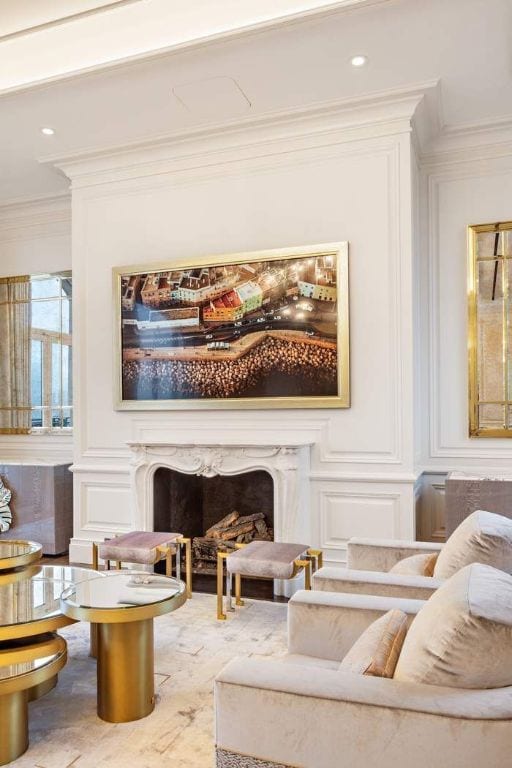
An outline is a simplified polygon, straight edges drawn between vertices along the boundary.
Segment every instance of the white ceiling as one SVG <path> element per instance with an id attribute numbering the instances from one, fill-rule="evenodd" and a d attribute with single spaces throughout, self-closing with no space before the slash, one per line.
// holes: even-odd
<path id="1" fill-rule="evenodd" d="M 389 0 L 375 4 L 362 2 L 348 11 L 343 7 L 295 21 L 126 63 L 0 96 L 0 202 L 59 193 L 67 189 L 67 182 L 56 170 L 36 162 L 42 157 L 126 144 L 239 117 L 258 116 L 279 110 L 357 96 L 439 79 L 443 124 L 451 126 L 512 119 L 512 0 Z M 354 53 L 365 53 L 369 58 L 367 67 L 355 70 L 348 61 Z M 39 129 L 48 124 L 56 129 L 55 137 L 43 137 Z M 144 2 L 123 7 L 136 8 Z"/>

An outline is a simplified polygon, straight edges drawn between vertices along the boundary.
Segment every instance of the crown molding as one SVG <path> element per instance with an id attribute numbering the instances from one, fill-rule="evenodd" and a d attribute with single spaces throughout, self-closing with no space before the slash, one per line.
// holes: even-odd
<path id="1" fill-rule="evenodd" d="M 71 229 L 71 195 L 68 194 L 21 201 L 14 201 L 0 206 L 0 242 L 4 243 L 16 240 L 26 240 L 34 237 L 70 235 Z"/>
<path id="2" fill-rule="evenodd" d="M 135 63 L 151 62 L 180 53 L 187 49 L 200 49 L 228 41 L 239 40 L 277 28 L 282 29 L 306 22 L 313 18 L 317 20 L 329 17 L 336 14 L 346 13 L 381 5 L 395 3 L 399 0 L 338 0 L 317 8 L 310 8 L 276 17 L 203 36 L 182 41 L 154 50 L 149 50 L 118 58 L 112 61 L 105 61 L 86 67 L 80 67 L 70 71 L 0 89 L 0 96 L 23 91 L 30 91 L 45 88 L 54 83 L 96 75 L 100 72 L 111 73 L 115 71 L 132 68 Z M 61 21 L 64 23 L 76 20 L 72 17 Z M 106 10 L 116 10 L 114 4 Z M 40 28 L 30 32 L 40 32 Z M 129 2 L 118 5 L 134 4 Z"/>
<path id="3" fill-rule="evenodd" d="M 421 165 L 424 170 L 433 171 L 445 168 L 454 167 L 469 163 L 477 163 L 505 157 L 512 154 L 512 115 L 503 118 L 486 120 L 455 126 L 446 126 L 440 131 L 438 136 L 426 147 L 426 151 L 421 156 Z"/>
<path id="4" fill-rule="evenodd" d="M 179 171 L 231 162 L 249 157 L 260 157 L 301 149 L 373 138 L 402 133 L 411 133 L 417 129 L 412 120 L 421 104 L 421 123 L 426 124 L 426 114 L 433 125 L 439 119 L 436 112 L 438 81 L 429 81 L 409 87 L 371 93 L 362 97 L 333 101 L 226 122 L 201 126 L 194 130 L 161 136 L 123 146 L 84 149 L 70 155 L 43 157 L 39 162 L 56 167 L 72 180 L 73 189 L 109 181 L 120 181 L 137 176 Z"/>

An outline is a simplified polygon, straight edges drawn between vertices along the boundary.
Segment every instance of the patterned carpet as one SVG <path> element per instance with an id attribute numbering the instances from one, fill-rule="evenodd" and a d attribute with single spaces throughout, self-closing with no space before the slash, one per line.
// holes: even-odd
<path id="1" fill-rule="evenodd" d="M 232 658 L 239 655 L 281 655 L 286 649 L 286 604 L 250 600 L 224 623 L 215 620 L 215 596 L 196 593 L 192 599 L 176 612 L 155 619 L 155 682 L 157 702 L 154 712 L 146 718 L 129 724 L 110 724 L 99 719 L 96 714 L 96 662 L 89 657 L 89 624 L 79 623 L 61 630 L 68 643 L 68 663 L 59 676 L 59 686 L 39 700 L 30 704 L 30 747 L 24 755 L 9 765 L 18 768 L 165 768 L 211 768 L 214 764 L 213 739 L 213 706 L 212 683 L 217 672 Z"/>

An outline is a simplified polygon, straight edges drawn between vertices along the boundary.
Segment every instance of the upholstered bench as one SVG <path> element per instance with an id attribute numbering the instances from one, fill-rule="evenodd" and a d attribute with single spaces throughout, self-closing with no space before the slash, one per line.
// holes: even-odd
<path id="1" fill-rule="evenodd" d="M 93 568 L 98 570 L 98 558 L 104 559 L 107 570 L 110 569 L 110 560 L 115 562 L 119 570 L 122 563 L 134 563 L 146 565 L 154 565 L 162 559 L 166 559 L 166 575 L 172 576 L 172 557 L 176 556 L 176 578 L 181 579 L 181 547 L 185 547 L 187 597 L 192 597 L 192 576 L 191 543 L 189 538 L 184 538 L 181 533 L 132 531 L 112 539 L 108 539 L 101 543 L 93 543 Z"/>
<path id="2" fill-rule="evenodd" d="M 312 572 L 322 565 L 322 552 L 303 544 L 261 541 L 256 540 L 245 545 L 240 543 L 234 553 L 218 552 L 217 565 L 217 619 L 222 620 L 226 619 L 223 603 L 223 563 L 226 562 L 226 591 L 228 610 L 232 610 L 231 592 L 232 588 L 232 576 L 235 575 L 235 591 L 236 605 L 240 606 L 244 604 L 241 598 L 241 576 L 256 578 L 287 580 L 294 578 L 300 571 L 305 570 L 305 589 L 311 589 L 311 580 Z"/>

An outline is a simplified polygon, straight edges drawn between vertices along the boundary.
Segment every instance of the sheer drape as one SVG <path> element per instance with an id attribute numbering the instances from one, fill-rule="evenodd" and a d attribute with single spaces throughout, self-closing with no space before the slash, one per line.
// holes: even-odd
<path id="1" fill-rule="evenodd" d="M 0 433 L 15 434 L 25 434 L 30 431 L 31 423 L 30 394 L 30 320 L 31 316 L 30 295 L 30 276 L 20 276 L 18 277 L 0 278 Z"/>

